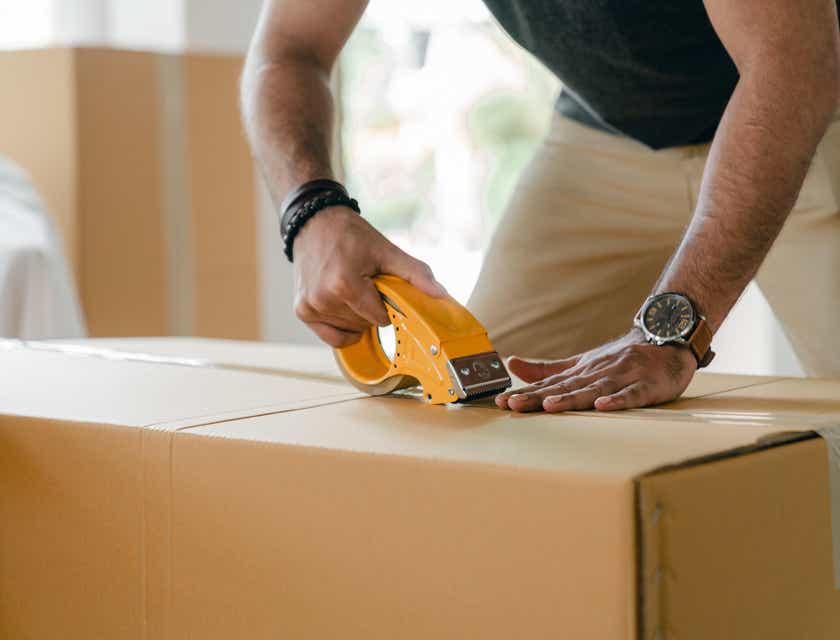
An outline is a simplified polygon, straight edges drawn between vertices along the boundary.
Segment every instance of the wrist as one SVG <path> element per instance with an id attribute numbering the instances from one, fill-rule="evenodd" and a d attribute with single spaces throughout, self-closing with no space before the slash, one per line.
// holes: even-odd
<path id="1" fill-rule="evenodd" d="M 279 207 L 279 213 L 281 218 L 286 217 L 291 210 L 302 204 L 310 198 L 320 193 L 327 192 L 336 192 L 347 196 L 349 195 L 344 185 L 330 178 L 320 178 L 307 181 L 290 190 L 283 199 Z"/>
<path id="2" fill-rule="evenodd" d="M 312 219 L 330 208 L 341 208 L 347 211 L 353 210 L 356 214 L 360 213 L 358 202 L 344 193 L 336 191 L 324 191 L 305 198 L 299 198 L 290 209 L 283 213 L 280 224 L 282 237 L 284 244 L 284 252 L 289 261 L 293 261 L 293 252 L 295 241 L 304 227 L 309 225 Z"/>
<path id="3" fill-rule="evenodd" d="M 705 318 L 698 310 L 691 298 L 681 292 L 670 291 L 655 294 L 647 298 L 634 319 L 634 328 L 641 331 L 646 341 L 659 346 L 673 346 L 683 348 L 692 356 L 698 368 L 707 366 L 715 355 L 711 347 L 713 334 Z"/>
<path id="4" fill-rule="evenodd" d="M 330 206 L 323 209 L 311 218 L 299 231 L 292 242 L 293 255 L 297 256 L 307 251 L 308 246 L 314 242 L 317 246 L 319 238 L 323 238 L 325 233 L 335 230 L 345 228 L 358 218 L 358 214 L 352 209 L 342 206 Z"/>
<path id="5" fill-rule="evenodd" d="M 647 343 L 648 340 L 643 331 L 637 326 L 633 326 L 626 334 L 626 338 L 632 343 Z"/>
<path id="6" fill-rule="evenodd" d="M 722 323 L 726 307 L 724 296 L 714 293 L 705 288 L 698 287 L 696 282 L 686 282 L 682 279 L 671 279 L 659 283 L 652 295 L 656 295 L 672 291 L 678 292 L 690 300 L 697 315 L 705 319 L 706 323 L 714 335 Z"/>

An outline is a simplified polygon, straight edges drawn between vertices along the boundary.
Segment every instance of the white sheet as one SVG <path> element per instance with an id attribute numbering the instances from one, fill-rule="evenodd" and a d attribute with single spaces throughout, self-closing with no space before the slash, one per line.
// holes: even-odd
<path id="1" fill-rule="evenodd" d="M 42 202 L 25 172 L 10 161 L 0 156 L 0 336 L 33 339 L 65 337 L 80 337 L 85 335 L 84 321 L 69 269 L 56 234 Z"/>

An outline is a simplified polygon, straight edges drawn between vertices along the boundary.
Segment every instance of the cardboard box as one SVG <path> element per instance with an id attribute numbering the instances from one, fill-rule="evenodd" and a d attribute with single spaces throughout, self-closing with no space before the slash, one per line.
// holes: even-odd
<path id="1" fill-rule="evenodd" d="M 27 169 L 57 220 L 76 279 L 91 335 L 197 335 L 254 339 L 262 336 L 258 239 L 259 181 L 243 135 L 238 108 L 238 83 L 242 57 L 188 53 L 178 55 L 108 49 L 60 48 L 0 52 L 0 85 L 6 88 L 0 108 L 0 151 Z"/>
<path id="2" fill-rule="evenodd" d="M 0 634 L 9 638 L 563 638 L 609 639 L 840 638 L 840 592 L 834 589 L 829 461 L 826 444 L 813 430 L 839 422 L 840 381 L 698 375 L 681 401 L 657 408 L 611 414 L 518 415 L 485 405 L 427 406 L 411 395 L 365 398 L 340 379 L 325 350 L 229 342 L 144 340 L 92 341 L 80 346 L 6 342 L 0 358 Z"/>

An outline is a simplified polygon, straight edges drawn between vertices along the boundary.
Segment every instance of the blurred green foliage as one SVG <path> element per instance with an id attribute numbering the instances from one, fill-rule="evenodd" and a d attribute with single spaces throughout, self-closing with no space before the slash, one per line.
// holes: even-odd
<path id="1" fill-rule="evenodd" d="M 482 190 L 485 215 L 485 228 L 491 233 L 500 220 L 521 173 L 527 164 L 544 133 L 558 87 L 557 79 L 540 63 L 500 33 L 492 33 L 491 37 L 507 56 L 511 56 L 526 69 L 527 89 L 523 91 L 501 90 L 490 93 L 481 98 L 467 114 L 467 123 L 478 154 L 487 164 L 487 171 Z"/>
<path id="2" fill-rule="evenodd" d="M 362 199 L 364 216 L 383 231 L 409 228 L 433 206 L 430 195 L 435 175 L 434 159 L 431 154 L 408 167 L 388 166 L 388 160 L 366 165 L 365 175 L 359 174 L 360 156 L 376 151 L 378 139 L 396 135 L 401 123 L 384 98 L 391 78 L 399 63 L 378 30 L 360 25 L 347 44 L 341 61 L 342 145 L 344 166 L 357 168 L 348 172 L 348 188 Z M 504 56 L 523 67 L 526 80 L 523 90 L 497 89 L 484 94 L 463 114 L 476 161 L 483 164 L 481 192 L 482 235 L 488 237 L 500 219 L 520 174 L 530 158 L 547 125 L 558 85 L 553 75 L 500 31 L 493 22 L 478 26 Z M 478 68 L 475 73 L 493 74 L 492 69 Z"/>

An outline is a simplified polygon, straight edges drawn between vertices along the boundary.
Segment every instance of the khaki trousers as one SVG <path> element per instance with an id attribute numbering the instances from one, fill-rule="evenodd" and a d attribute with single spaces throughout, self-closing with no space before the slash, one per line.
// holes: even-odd
<path id="1" fill-rule="evenodd" d="M 554 114 L 547 134 L 518 183 L 504 217 L 491 242 L 476 288 L 467 306 L 486 326 L 499 353 L 539 358 L 560 358 L 592 348 L 626 332 L 632 326 L 632 319 L 676 247 L 694 211 L 709 145 L 695 145 L 654 151 L 630 139 L 607 134 Z M 755 279 L 782 325 L 807 375 L 840 376 L 840 121 L 837 115 L 818 149 L 796 205 Z"/>

